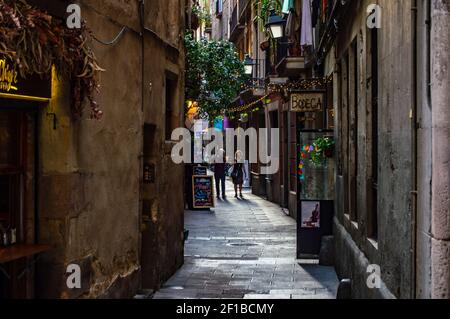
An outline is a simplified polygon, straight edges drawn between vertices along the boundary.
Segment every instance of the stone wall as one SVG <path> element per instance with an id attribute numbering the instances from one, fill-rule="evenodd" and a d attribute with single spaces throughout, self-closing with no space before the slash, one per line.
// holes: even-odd
<path id="1" fill-rule="evenodd" d="M 223 0 L 223 9 L 222 16 L 218 17 L 215 16 L 215 0 L 211 0 L 211 7 L 213 8 L 212 23 L 212 39 L 218 40 L 221 39 L 228 40 L 229 36 L 229 26 L 230 10 L 230 6 L 231 0 Z"/>
<path id="2" fill-rule="evenodd" d="M 348 204 L 344 204 L 348 195 L 347 186 L 348 180 L 338 173 L 337 186 L 335 232 L 338 258 L 336 267 L 340 277 L 352 279 L 353 297 L 392 297 L 407 298 L 412 296 L 413 290 L 412 218 L 413 162 L 413 124 L 411 115 L 413 102 L 412 83 L 413 68 L 412 59 L 412 24 L 411 13 L 412 1 L 377 1 L 382 9 L 382 25 L 378 32 L 378 62 L 379 104 L 378 155 L 379 159 L 378 176 L 378 238 L 371 239 L 369 211 L 370 211 L 371 163 L 371 97 L 368 89 L 370 81 L 367 67 L 370 63 L 368 51 L 368 29 L 366 25 L 366 8 L 372 1 L 353 1 L 344 21 L 340 21 L 340 31 L 337 37 L 337 55 L 339 59 L 349 52 L 349 77 L 353 76 L 354 61 L 358 62 L 355 87 L 359 90 L 358 100 L 353 99 L 354 91 L 353 86 L 349 92 L 349 100 L 344 102 L 349 109 L 351 116 L 356 116 L 357 135 L 348 137 L 357 145 L 356 149 L 343 145 L 341 156 L 344 169 L 356 164 L 356 212 L 350 213 Z M 380 265 L 384 290 L 375 292 L 366 286 L 367 275 L 366 271 L 369 264 Z M 345 117 L 338 108 L 337 120 L 344 131 L 344 136 L 354 128 L 346 126 Z M 357 42 L 356 57 L 352 54 L 351 45 L 355 38 Z M 355 163 L 348 155 L 355 151 L 359 162 Z M 339 81 L 335 81 L 335 93 L 340 91 Z M 335 64 L 327 62 L 329 69 L 324 73 L 328 74 Z M 352 108 L 356 108 L 356 113 L 352 113 Z"/>
<path id="3" fill-rule="evenodd" d="M 112 40 L 125 25 L 128 29 L 116 44 L 107 46 L 93 41 L 92 46 L 101 66 L 107 70 L 101 74 L 101 90 L 97 98 L 105 113 L 101 121 L 89 120 L 87 112 L 83 120 L 72 120 L 69 109 L 70 102 L 68 82 L 62 80 L 53 82 L 53 97 L 47 108 L 40 115 L 40 173 L 39 184 L 40 242 L 52 244 L 53 250 L 42 258 L 37 267 L 38 297 L 89 298 L 132 297 L 141 286 L 142 278 L 151 278 L 143 288 L 155 288 L 181 265 L 183 260 L 182 232 L 183 228 L 183 169 L 171 165 L 170 156 L 171 143 L 165 141 L 165 81 L 167 72 L 180 75 L 173 92 L 174 101 L 170 119 L 173 126 L 181 125 L 183 110 L 183 80 L 184 54 L 181 42 L 184 26 L 184 0 L 156 1 L 147 4 L 144 19 L 148 30 L 144 32 L 144 61 L 142 57 L 142 42 L 138 2 L 105 0 L 82 1 L 82 16 L 97 38 L 106 41 Z M 69 290 L 66 286 L 66 266 L 71 263 L 80 264 L 82 271 L 82 289 Z M 160 201 L 153 206 L 154 219 L 149 223 L 153 233 L 147 235 L 141 220 L 147 193 Z M 155 182 L 149 186 L 144 186 L 142 179 L 144 153 L 151 154 L 155 167 Z M 152 124 L 156 129 L 155 139 L 148 150 L 144 150 L 144 124 Z M 55 113 L 57 117 L 57 129 L 53 130 L 53 122 L 47 113 Z M 142 269 L 142 262 L 149 259 L 155 261 Z M 169 18 L 155 19 L 155 13 Z M 150 251 L 148 247 L 156 241 L 157 245 Z"/>

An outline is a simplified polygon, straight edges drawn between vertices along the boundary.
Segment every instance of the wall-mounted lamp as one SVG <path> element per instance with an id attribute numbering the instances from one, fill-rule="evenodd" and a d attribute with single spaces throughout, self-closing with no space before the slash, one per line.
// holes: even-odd
<path id="1" fill-rule="evenodd" d="M 265 27 L 269 32 L 271 37 L 275 39 L 281 38 L 284 37 L 284 29 L 286 22 L 285 18 L 284 20 L 280 15 L 277 15 L 274 9 L 271 9 L 269 19 L 268 17 L 268 21 L 265 25 Z"/>
<path id="2" fill-rule="evenodd" d="M 255 64 L 255 63 L 251 57 L 247 54 L 244 61 L 245 74 L 250 76 L 253 75 L 253 68 Z"/>

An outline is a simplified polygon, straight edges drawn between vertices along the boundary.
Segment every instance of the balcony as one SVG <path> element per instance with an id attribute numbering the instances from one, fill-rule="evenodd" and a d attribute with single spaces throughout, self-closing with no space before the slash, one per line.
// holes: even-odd
<path id="1" fill-rule="evenodd" d="M 247 8 L 249 7 L 250 0 L 239 0 L 238 2 L 239 20 L 241 23 L 245 23 L 246 17 Z"/>
<path id="2" fill-rule="evenodd" d="M 277 76 L 281 78 L 290 77 L 299 77 L 302 72 L 306 71 L 308 64 L 306 58 L 301 51 L 299 47 L 294 44 L 290 44 L 285 41 L 285 39 L 280 40 L 276 47 L 266 51 L 267 56 L 266 59 L 266 69 L 267 73 L 266 76 L 271 77 Z"/>
<path id="3" fill-rule="evenodd" d="M 296 77 L 300 76 L 301 73 L 306 70 L 305 56 L 285 56 L 275 67 L 278 75 L 281 77 Z"/>

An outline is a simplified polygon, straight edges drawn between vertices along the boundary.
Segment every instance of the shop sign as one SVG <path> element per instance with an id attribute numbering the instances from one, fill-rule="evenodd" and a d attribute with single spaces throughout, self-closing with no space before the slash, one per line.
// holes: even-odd
<path id="1" fill-rule="evenodd" d="M 7 59 L 3 57 L 0 57 L 0 98 L 10 98 L 26 100 L 45 101 L 49 100 L 51 97 L 51 76 L 49 75 L 44 76 L 34 75 L 29 75 L 26 79 L 20 76 L 16 66 Z"/>
<path id="2" fill-rule="evenodd" d="M 319 112 L 323 111 L 324 107 L 325 92 L 302 92 L 298 93 L 291 93 L 291 112 Z"/>

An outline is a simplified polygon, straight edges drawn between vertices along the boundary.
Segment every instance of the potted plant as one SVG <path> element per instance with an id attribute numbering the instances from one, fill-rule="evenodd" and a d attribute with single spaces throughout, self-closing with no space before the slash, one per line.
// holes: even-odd
<path id="1" fill-rule="evenodd" d="M 293 57 L 297 57 L 301 56 L 301 49 L 299 45 L 295 44 L 293 46 L 289 47 L 289 56 Z"/>
<path id="2" fill-rule="evenodd" d="M 306 158 L 308 153 L 310 156 L 310 161 L 316 166 L 320 166 L 324 165 L 327 159 L 333 157 L 334 153 L 334 148 L 335 142 L 332 138 L 328 137 L 322 137 L 315 140 L 312 145 L 305 145 L 302 150 L 301 154 L 301 158 L 304 159 Z"/>
<path id="3" fill-rule="evenodd" d="M 269 50 L 270 44 L 269 40 L 267 40 L 263 42 L 260 45 L 260 47 L 262 51 L 266 51 L 268 48 Z"/>

